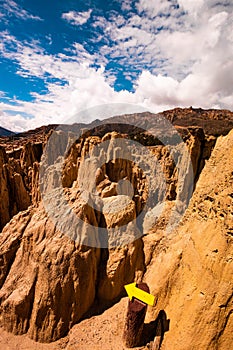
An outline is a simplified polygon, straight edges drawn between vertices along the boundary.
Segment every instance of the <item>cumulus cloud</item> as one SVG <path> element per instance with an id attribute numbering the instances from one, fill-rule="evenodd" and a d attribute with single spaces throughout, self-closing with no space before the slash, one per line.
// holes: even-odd
<path id="1" fill-rule="evenodd" d="M 84 12 L 70 11 L 62 14 L 62 19 L 64 19 L 66 20 L 73 25 L 82 25 L 86 23 L 89 19 L 91 15 L 92 11 L 91 9 L 89 10 Z"/>

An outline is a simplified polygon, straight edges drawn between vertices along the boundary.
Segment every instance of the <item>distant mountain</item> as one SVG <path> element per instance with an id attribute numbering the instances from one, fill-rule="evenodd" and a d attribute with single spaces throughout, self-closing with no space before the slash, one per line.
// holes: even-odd
<path id="1" fill-rule="evenodd" d="M 11 131 L 4 128 L 0 127 L 0 137 L 6 137 L 15 135 L 15 133 Z"/>

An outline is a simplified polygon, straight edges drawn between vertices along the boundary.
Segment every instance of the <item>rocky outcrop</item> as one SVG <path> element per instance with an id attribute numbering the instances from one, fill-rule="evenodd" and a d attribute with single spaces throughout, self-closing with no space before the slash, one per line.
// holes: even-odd
<path id="1" fill-rule="evenodd" d="M 77 246 L 74 241 L 59 233 L 51 222 L 47 218 L 42 207 L 24 213 L 24 218 L 20 212 L 5 228 L 2 233 L 1 240 L 6 243 L 1 245 L 1 258 L 4 262 L 4 268 L 1 272 L 1 279 L 3 286 L 0 293 L 1 307 L 1 324 L 8 330 L 14 333 L 21 334 L 27 332 L 34 339 L 41 341 L 51 341 L 61 337 L 65 334 L 72 324 L 76 323 L 92 304 L 95 297 L 95 286 L 97 278 L 97 268 L 100 258 L 100 250 Z"/>
<path id="2" fill-rule="evenodd" d="M 72 144 L 65 159 L 59 156 L 65 149 L 61 140 L 69 142 L 69 135 L 61 131 L 54 135 L 52 151 L 44 159 L 48 172 L 39 164 L 44 144 L 25 143 L 23 147 L 7 153 L 0 148 L 0 168 L 1 194 L 6 199 L 0 206 L 2 232 L 0 236 L 0 288 L 1 314 L 0 323 L 4 328 L 16 334 L 27 334 L 36 341 L 49 342 L 58 339 L 66 334 L 72 326 L 79 321 L 97 300 L 104 305 L 119 298 L 124 291 L 124 285 L 133 281 L 141 281 L 144 274 L 152 292 L 159 296 L 156 311 L 151 313 L 151 318 L 155 319 L 157 311 L 164 308 L 171 320 L 171 329 L 166 336 L 167 348 L 172 349 L 172 334 L 179 338 L 180 333 L 188 344 L 194 336 L 197 345 L 210 344 L 214 331 L 208 337 L 198 329 L 206 340 L 201 343 L 190 329 L 195 326 L 200 315 L 202 328 L 206 322 L 217 322 L 218 336 L 228 333 L 227 321 L 230 317 L 231 295 L 224 290 L 230 286 L 222 282 L 217 266 L 230 278 L 231 272 L 226 261 L 231 262 L 231 253 L 225 239 L 231 241 L 230 213 L 231 196 L 226 189 L 218 196 L 230 178 L 224 171 L 225 167 L 230 168 L 230 160 L 226 158 L 226 144 L 232 145 L 232 135 L 225 139 L 219 139 L 217 146 L 199 181 L 199 176 L 211 153 L 216 141 L 215 136 L 206 136 L 201 128 L 197 126 L 186 128 L 181 125 L 178 129 L 187 144 L 193 165 L 194 177 L 197 182 L 192 204 L 181 229 L 167 237 L 164 233 L 176 200 L 182 207 L 183 195 L 176 166 L 167 147 L 149 142 L 150 158 L 146 153 L 138 162 L 133 162 L 130 154 L 126 160 L 120 156 L 127 135 L 114 132 L 92 136 L 88 133 Z M 154 179 L 159 185 L 153 196 L 159 201 L 165 191 L 165 207 L 161 216 L 154 224 L 154 229 L 142 238 L 136 219 L 144 207 L 149 193 L 146 172 L 138 166 L 144 156 L 148 161 L 156 159 L 156 167 L 163 173 L 164 183 L 160 182 L 156 170 Z M 223 291 L 222 301 L 219 314 L 209 306 L 215 302 L 217 288 Z M 74 212 L 82 221 L 82 225 L 75 230 L 69 212 Z M 48 197 L 42 203 L 39 188 L 39 170 L 42 177 L 41 188 L 47 189 Z M 100 249 L 102 237 L 97 228 L 102 228 L 107 237 L 104 248 Z M 216 185 L 213 192 L 204 185 L 209 176 L 210 183 L 214 179 Z M 48 219 L 46 204 L 53 209 L 53 217 Z M 207 319 L 202 312 L 202 306 L 206 313 L 208 307 L 213 311 Z M 185 313 L 190 311 L 195 315 L 193 324 Z M 87 245 L 90 225 L 93 245 Z M 105 156 L 98 146 L 102 143 L 106 143 Z M 223 167 L 220 177 L 214 175 L 217 171 L 217 166 Z M 206 242 L 207 250 L 200 250 L 202 242 Z M 190 327 L 185 338 L 185 321 Z M 193 271 L 191 265 L 193 261 L 198 261 Z M 175 349 L 185 349 L 181 342 Z M 176 304 L 179 308 L 179 314 L 173 310 Z M 59 221 L 59 217 L 64 218 L 63 227 Z M 218 241 L 220 247 L 211 247 Z M 217 238 L 214 242 L 210 239 L 213 235 Z M 203 278 L 198 282 L 199 272 Z M 204 299 L 208 292 L 212 296 Z M 202 231 L 205 239 L 198 233 Z M 201 307 L 197 306 L 200 298 Z M 67 211 L 63 210 L 65 202 Z M 199 184 L 203 183 L 202 191 Z M 224 202 L 225 194 L 228 199 Z M 89 155 L 93 157 L 90 162 Z"/>
<path id="3" fill-rule="evenodd" d="M 144 238 L 147 269 L 144 279 L 150 286 L 152 293 L 157 297 L 157 304 L 155 308 L 151 309 L 149 319 L 155 319 L 160 309 L 165 311 L 170 322 L 169 330 L 166 332 L 162 348 L 167 349 L 226 349 L 231 348 L 233 340 L 232 334 L 233 318 L 233 288 L 231 283 L 233 274 L 233 233 L 232 229 L 233 187 L 233 131 L 228 136 L 219 138 L 210 159 L 200 176 L 192 200 L 183 220 L 182 226 L 176 231 L 166 237 L 162 236 L 157 232 L 152 233 Z"/>
<path id="4" fill-rule="evenodd" d="M 142 277 L 143 267 L 143 261 L 138 258 L 142 255 L 142 241 L 137 241 L 126 247 L 110 251 L 107 257 L 97 248 L 90 248 L 77 244 L 74 240 L 59 232 L 47 217 L 41 206 L 19 214 L 3 229 L 1 236 L 1 256 L 2 266 L 0 278 L 2 287 L 0 292 L 1 310 L 0 324 L 6 329 L 16 334 L 22 334 L 27 332 L 30 337 L 38 341 L 49 342 L 60 338 L 65 335 L 72 325 L 78 322 L 91 306 L 97 296 L 100 301 L 112 300 L 121 294 L 124 285 L 132 279 Z"/>
<path id="5" fill-rule="evenodd" d="M 144 270 L 143 255 L 143 248 L 141 240 L 137 240 L 121 248 L 108 251 L 97 248 L 89 248 L 79 244 L 79 241 L 60 232 L 55 221 L 51 221 L 47 216 L 41 203 L 15 216 L 4 228 L 0 236 L 1 258 L 4 267 L 1 271 L 0 279 L 1 283 L 0 299 L 1 303 L 1 316 L 0 323 L 7 330 L 17 334 L 22 334 L 26 333 L 35 340 L 45 342 L 53 341 L 65 335 L 73 324 L 77 323 L 88 310 L 96 298 L 103 302 L 111 301 L 116 298 L 122 293 L 124 284 L 129 283 L 131 279 L 141 279 Z M 97 227 L 103 220 L 103 225 L 110 230 L 117 225 L 126 225 L 125 230 L 129 234 L 131 220 L 136 217 L 136 207 L 134 201 L 125 196 L 126 202 L 122 201 L 123 195 L 115 196 L 116 202 L 115 208 L 116 212 L 111 211 L 113 206 L 109 209 L 108 201 L 110 197 L 103 199 L 105 220 L 81 197 L 75 181 L 73 188 L 66 188 L 66 197 L 70 202 L 76 214 L 80 216 L 83 222 L 82 237 L 86 235 L 86 222 Z M 59 213 L 59 198 L 56 204 L 56 197 L 52 195 L 55 210 Z M 122 204 L 129 209 L 118 211 Z M 31 165 L 35 166 L 36 162 L 29 157 Z M 56 177 L 56 172 L 52 172 L 52 177 Z M 87 146 L 92 143 L 91 139 L 86 144 Z M 51 178 L 52 183 L 57 181 Z M 84 177 L 79 177 L 80 182 Z"/>
<path id="6" fill-rule="evenodd" d="M 0 149 L 0 194 L 1 198 L 0 205 L 0 228 L 1 230 L 10 219 L 9 206 L 10 197 L 9 199 L 8 182 L 7 173 L 5 164 L 7 163 L 7 156 L 4 148 L 2 146 Z"/>
<path id="7" fill-rule="evenodd" d="M 16 214 L 20 211 L 26 209 L 30 204 L 37 205 L 40 200 L 40 195 L 38 189 L 38 174 L 39 164 L 43 149 L 46 142 L 51 133 L 59 125 L 49 125 L 10 137 L 0 138 L 1 149 L 7 150 L 7 157 L 2 155 L 2 150 L 0 155 L 1 161 L 0 175 L 1 191 L 1 196 L 4 200 L 0 207 L 0 230 Z M 188 139 L 191 132 L 194 138 L 191 142 L 193 146 L 192 156 L 194 171 L 198 175 L 201 171 L 204 165 L 205 159 L 208 159 L 215 142 L 215 137 L 209 134 L 221 134 L 222 128 L 226 131 L 232 127 L 232 113 L 228 111 L 189 109 L 177 109 L 162 113 L 165 117 L 178 127 L 184 139 Z M 87 146 L 88 140 L 83 139 L 78 149 L 74 147 L 71 149 L 71 153 L 65 163 L 63 182 L 64 187 L 71 187 L 77 176 L 77 165 L 76 160 L 80 155 L 81 149 L 84 151 Z M 110 125 L 105 124 L 93 129 L 97 135 L 106 134 L 105 130 L 111 130 Z M 135 128 L 124 126 L 124 131 L 134 138 L 140 134 Z M 136 124 L 137 118 L 155 118 L 151 113 L 132 116 L 132 121 Z M 175 186 L 172 182 L 170 188 L 168 195 L 171 199 L 175 197 Z M 115 191 L 114 183 L 111 188 L 103 189 L 103 197 L 106 190 L 107 196 Z M 207 128 L 209 121 L 213 121 L 216 125 L 211 130 Z M 151 146 L 151 139 L 146 138 L 146 143 Z M 201 133 L 201 127 L 204 127 L 205 137 Z M 197 125 L 192 128 L 186 127 L 189 125 Z M 138 210 L 140 210 L 140 204 L 138 204 Z M 120 118 L 124 120 L 124 116 Z M 101 140 L 101 137 L 96 138 Z"/>
<path id="8" fill-rule="evenodd" d="M 196 126 L 201 127 L 204 131 L 206 135 L 212 135 L 216 136 L 225 135 L 233 128 L 233 112 L 228 110 L 209 109 L 205 110 L 201 108 L 195 108 L 192 107 L 188 108 L 177 108 L 160 113 L 174 125 L 183 127 Z"/>
<path id="9" fill-rule="evenodd" d="M 0 146 L 0 193 L 1 197 L 0 210 L 0 230 L 8 223 L 11 218 L 19 212 L 27 209 L 32 204 L 36 205 L 39 201 L 40 197 L 38 191 L 38 167 L 42 152 L 42 144 L 38 143 L 33 144 L 28 143 L 21 148 L 8 152 L 6 152 L 4 147 Z"/>

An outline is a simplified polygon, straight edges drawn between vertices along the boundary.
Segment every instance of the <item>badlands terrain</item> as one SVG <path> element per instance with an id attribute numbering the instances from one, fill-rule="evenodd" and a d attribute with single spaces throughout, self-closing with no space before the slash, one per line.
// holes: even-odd
<path id="1" fill-rule="evenodd" d="M 190 107 L 185 109 L 178 108 L 156 115 L 145 113 L 115 117 L 103 123 L 96 121 L 86 128 L 82 125 L 76 125 L 72 130 L 83 130 L 78 139 L 75 132 L 70 134 L 68 126 L 49 125 L 20 134 L 0 137 L 0 349 L 55 349 L 80 350 L 89 349 L 116 350 L 125 349 L 122 338 L 128 300 L 124 286 L 132 282 L 146 282 L 156 299 L 156 305 L 148 307 L 142 342 L 138 349 L 152 349 L 152 342 L 155 336 L 158 317 L 163 311 L 163 331 L 160 348 L 164 350 L 231 350 L 233 343 L 233 224 L 233 113 L 225 110 L 203 110 Z M 131 158 L 120 156 L 126 138 L 140 143 L 157 165 L 155 171 L 156 186 L 153 190 L 149 189 L 146 172 Z M 85 159 L 90 152 L 99 161 L 102 142 L 106 144 L 106 160 L 95 172 L 94 178 L 98 207 L 92 205 L 92 194 L 87 201 L 82 195 L 82 190 L 90 180 L 92 167 Z M 81 235 L 71 232 L 73 226 L 60 220 L 63 215 L 63 203 L 58 194 L 61 186 L 65 203 L 75 215 L 82 219 Z M 156 130 L 156 136 L 151 137 L 149 126 L 159 119 L 161 130 Z M 181 156 L 181 144 L 185 144 L 189 154 L 184 160 Z M 164 203 L 161 212 L 156 216 L 153 210 L 155 204 Z M 65 140 L 70 147 L 62 160 L 63 144 Z M 164 119 L 173 125 L 175 129 L 164 130 Z M 142 222 L 137 219 L 145 208 L 150 215 L 143 216 Z M 157 176 L 158 167 L 163 174 L 164 182 Z M 88 226 L 94 228 L 90 240 L 88 234 Z M 104 240 L 96 228 L 103 228 Z M 186 165 L 189 156 L 191 161 L 192 170 Z M 154 200 L 147 204 L 152 190 Z M 173 142 L 173 154 L 169 148 L 169 141 Z M 111 208 L 119 208 L 114 213 Z M 127 205 L 122 207 L 124 200 Z"/>

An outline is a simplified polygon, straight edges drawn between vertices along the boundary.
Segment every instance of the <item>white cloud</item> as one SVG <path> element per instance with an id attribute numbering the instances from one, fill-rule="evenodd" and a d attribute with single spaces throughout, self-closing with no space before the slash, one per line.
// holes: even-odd
<path id="1" fill-rule="evenodd" d="M 50 34 L 48 35 L 46 35 L 45 38 L 50 46 L 51 44 L 52 46 L 53 40 L 52 39 L 52 35 Z"/>
<path id="2" fill-rule="evenodd" d="M 21 115 L 16 113 L 17 114 L 10 115 L 8 112 L 8 114 L 0 110 L 0 123 L 1 127 L 5 128 L 5 129 L 17 132 L 20 132 L 31 129 L 30 124 L 26 118 Z"/>
<path id="3" fill-rule="evenodd" d="M 165 17 L 171 14 L 172 13 L 176 15 L 179 13 L 179 9 L 177 9 L 177 7 L 172 6 L 177 2 L 173 0 L 139 0 L 137 4 L 137 7 L 140 14 L 146 14 L 147 17 L 153 19 L 157 16 L 159 15 L 163 15 Z"/>
<path id="4" fill-rule="evenodd" d="M 130 0 L 122 0 L 121 2 L 121 6 L 122 10 L 126 11 L 130 11 L 132 8 L 132 1 Z"/>
<path id="5" fill-rule="evenodd" d="M 0 91 L 0 97 L 5 97 L 6 95 L 7 94 L 3 91 Z"/>
<path id="6" fill-rule="evenodd" d="M 86 23 L 89 19 L 91 15 L 92 11 L 91 8 L 90 10 L 83 12 L 71 11 L 62 14 L 62 19 L 64 19 L 66 20 L 73 25 L 82 25 Z"/>
<path id="7" fill-rule="evenodd" d="M 1 17 L 7 21 L 8 21 L 9 17 L 14 16 L 22 20 L 37 20 L 41 21 L 42 19 L 38 16 L 32 15 L 31 13 L 24 9 L 18 4 L 15 1 L 11 0 L 4 0 L 2 4 L 2 10 Z"/>
<path id="8" fill-rule="evenodd" d="M 165 77 L 160 75 L 156 76 L 147 71 L 143 71 L 137 82 L 136 94 L 139 96 L 142 101 L 147 100 L 147 103 L 150 102 L 150 105 L 159 106 L 166 104 L 168 106 L 177 104 L 177 99 L 176 95 L 177 93 L 177 89 L 179 85 L 178 81 L 170 77 Z"/>
<path id="9" fill-rule="evenodd" d="M 199 10 L 200 10 L 204 3 L 204 0 L 194 0 L 196 1 L 190 0 L 178 0 L 179 3 L 182 8 L 190 14 L 196 15 Z"/>
<path id="10" fill-rule="evenodd" d="M 229 0 L 220 0 L 222 1 L 214 0 L 195 0 L 197 1 L 189 0 L 177 0 L 180 6 L 183 10 L 187 12 L 190 17 L 196 17 L 201 14 L 202 14 L 206 11 L 211 15 L 212 12 L 219 12 L 223 11 L 227 9 L 230 13 L 232 11 L 233 3 Z"/>

